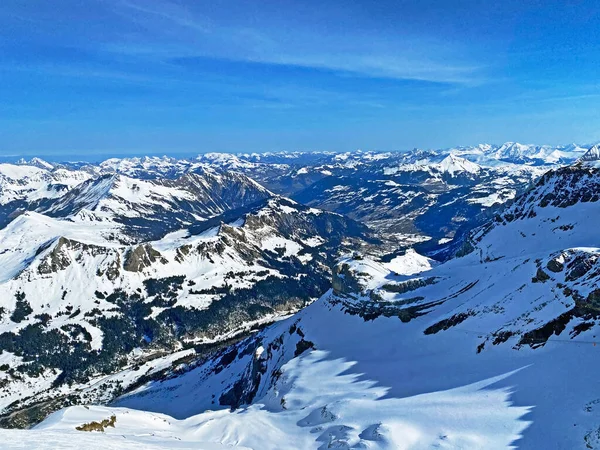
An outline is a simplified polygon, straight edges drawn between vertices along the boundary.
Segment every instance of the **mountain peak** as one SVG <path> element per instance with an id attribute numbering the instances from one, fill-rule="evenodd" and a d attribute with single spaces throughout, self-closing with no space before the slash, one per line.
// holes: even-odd
<path id="1" fill-rule="evenodd" d="M 23 158 L 19 159 L 16 164 L 18 165 L 27 166 L 31 166 L 42 169 L 48 170 L 52 170 L 54 169 L 54 165 L 40 158 L 36 157 L 34 157 L 28 161 Z"/>
<path id="2" fill-rule="evenodd" d="M 250 162 L 244 159 L 240 158 L 236 155 L 229 153 L 209 152 L 211 153 L 200 154 L 196 159 L 197 161 L 214 165 L 231 170 L 250 168 L 256 166 L 256 163 Z"/>
<path id="3" fill-rule="evenodd" d="M 462 158 L 451 153 L 440 162 L 439 167 L 442 172 L 446 172 L 452 175 L 463 172 L 472 173 L 472 174 L 477 173 L 481 170 L 480 166 L 463 158 Z"/>
<path id="4" fill-rule="evenodd" d="M 522 158 L 530 158 L 540 151 L 539 150 L 538 146 L 522 144 L 517 142 L 507 142 L 498 147 L 494 152 L 497 158 L 501 159 L 503 158 L 507 159 Z"/>
<path id="5" fill-rule="evenodd" d="M 588 149 L 588 151 L 582 156 L 580 160 L 583 161 L 587 162 L 594 161 L 599 161 L 600 159 L 600 144 L 595 144 L 595 145 Z"/>

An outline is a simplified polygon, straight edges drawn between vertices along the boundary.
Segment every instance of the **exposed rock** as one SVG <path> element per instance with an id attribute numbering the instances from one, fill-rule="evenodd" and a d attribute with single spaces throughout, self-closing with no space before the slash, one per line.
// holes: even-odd
<path id="1" fill-rule="evenodd" d="M 575 257 L 573 261 L 568 264 L 568 272 L 565 279 L 568 281 L 573 281 L 578 279 L 586 275 L 597 261 L 597 256 L 595 255 L 590 256 L 586 254 L 582 254 Z"/>
<path id="2" fill-rule="evenodd" d="M 546 266 L 549 271 L 556 273 L 562 272 L 564 268 L 564 263 L 560 262 L 557 257 L 548 262 Z"/>
<path id="3" fill-rule="evenodd" d="M 536 271 L 536 276 L 532 278 L 532 282 L 535 283 L 542 282 L 542 283 L 550 279 L 550 276 L 544 272 L 541 268 L 538 268 L 537 273 Z"/>
<path id="4" fill-rule="evenodd" d="M 151 266 L 154 262 L 158 261 L 165 265 L 168 262 L 165 258 L 149 244 L 145 244 L 137 247 L 126 255 L 123 269 L 132 272 L 140 272 L 146 268 Z"/>
<path id="5" fill-rule="evenodd" d="M 38 267 L 38 272 L 41 274 L 49 274 L 57 272 L 57 271 L 66 269 L 71 263 L 71 259 L 66 251 L 68 249 L 70 241 L 64 237 L 60 237 L 52 250 L 43 260 Z"/>
<path id="6" fill-rule="evenodd" d="M 85 253 L 95 257 L 102 255 L 107 255 L 114 253 L 116 258 L 119 258 L 118 253 L 108 248 L 80 242 L 63 237 L 59 237 L 56 241 L 54 248 L 47 254 L 38 266 L 38 272 L 43 275 L 55 273 L 61 270 L 65 270 L 74 262 L 81 261 L 81 253 Z M 107 269 L 102 272 L 104 275 L 105 271 L 111 280 L 118 278 L 118 266 L 121 264 L 119 259 Z M 37 252 L 41 253 L 49 246 L 42 246 Z M 79 252 L 78 256 L 69 252 Z"/>
<path id="7" fill-rule="evenodd" d="M 296 347 L 294 354 L 294 358 L 300 355 L 305 352 L 305 351 L 310 349 L 314 349 L 314 344 L 313 342 L 302 339 L 301 340 L 297 342 Z"/>
<path id="8" fill-rule="evenodd" d="M 587 296 L 585 305 L 589 308 L 600 310 L 600 289 L 595 289 L 594 291 L 590 292 L 591 293 Z"/>
<path id="9" fill-rule="evenodd" d="M 459 313 L 452 316 L 446 319 L 444 319 L 430 326 L 424 330 L 424 334 L 428 335 L 438 333 L 439 331 L 443 331 L 455 326 L 463 322 L 470 317 L 476 315 L 472 310 L 467 313 Z"/>
<path id="10" fill-rule="evenodd" d="M 336 266 L 333 271 L 332 282 L 333 291 L 338 294 L 355 295 L 359 294 L 363 291 L 364 287 L 361 283 L 357 272 L 352 270 L 350 266 L 346 263 L 343 263 Z"/>
<path id="11" fill-rule="evenodd" d="M 112 415 L 109 419 L 105 419 L 100 422 L 95 422 L 95 421 L 81 425 L 75 428 L 79 431 L 85 431 L 90 432 L 95 431 L 104 432 L 105 428 L 110 427 L 114 428 L 116 421 L 116 416 Z"/>
<path id="12" fill-rule="evenodd" d="M 391 284 L 386 284 L 382 286 L 382 289 L 386 291 L 395 293 L 402 294 L 430 285 L 435 284 L 436 280 L 433 276 L 428 278 L 421 278 L 413 279 L 402 282 Z"/>
<path id="13" fill-rule="evenodd" d="M 97 276 L 107 276 L 108 280 L 113 281 L 117 279 L 120 275 L 121 259 L 120 255 L 116 252 L 115 258 L 110 262 L 106 268 L 99 268 L 97 272 Z"/>
<path id="14" fill-rule="evenodd" d="M 186 256 L 189 255 L 190 251 L 191 251 L 192 247 L 191 245 L 184 245 L 176 249 L 176 253 L 175 260 L 180 263 L 184 263 L 182 262 L 184 261 Z"/>

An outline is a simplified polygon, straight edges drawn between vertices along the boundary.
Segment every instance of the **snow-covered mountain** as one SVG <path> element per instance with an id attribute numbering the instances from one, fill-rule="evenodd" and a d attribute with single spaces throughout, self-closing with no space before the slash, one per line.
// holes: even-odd
<path id="1" fill-rule="evenodd" d="M 518 163 L 542 165 L 573 162 L 573 160 L 582 155 L 587 149 L 574 144 L 563 146 L 554 147 L 545 145 L 528 145 L 512 142 L 507 142 L 499 147 L 490 149 L 486 154 L 498 160 Z"/>
<path id="2" fill-rule="evenodd" d="M 599 161 L 600 159 L 600 144 L 596 144 L 586 151 L 583 155 L 580 160 L 586 162 L 595 161 Z"/>
<path id="3" fill-rule="evenodd" d="M 59 167 L 54 167 L 50 164 L 34 158 L 31 162 L 32 165 L 8 164 L 0 164 L 0 228 L 4 227 L 13 219 L 24 210 L 40 208 L 61 197 L 77 186 L 91 178 L 90 174 L 85 171 L 75 170 Z"/>
<path id="4" fill-rule="evenodd" d="M 405 163 L 401 162 L 397 167 L 386 167 L 384 173 L 389 175 L 401 172 L 426 172 L 432 175 L 448 175 L 452 177 L 456 175 L 474 175 L 479 173 L 483 167 L 453 153 L 446 155 L 440 155 L 444 158 L 439 162 L 435 161 L 440 157 L 434 154 L 434 158 L 425 158 L 416 160 L 414 163 Z"/>
<path id="5" fill-rule="evenodd" d="M 76 428 L 111 422 L 111 426 L 103 426 L 108 444 L 117 435 L 137 444 L 148 429 L 156 430 L 155 436 L 142 438 L 153 446 L 176 441 L 192 446 L 226 445 L 266 449 L 327 448 L 511 448 L 599 448 L 598 436 L 597 347 L 599 307 L 600 251 L 593 226 L 599 218 L 600 171 L 594 167 L 573 166 L 547 173 L 535 186 L 489 224 L 473 231 L 457 257 L 439 266 L 410 251 L 387 264 L 354 254 L 342 259 L 334 272 L 333 289 L 301 312 L 209 357 L 189 362 L 178 372 L 167 372 L 162 378 L 142 384 L 113 403 L 120 408 L 77 407 L 58 412 L 39 426 L 32 438 L 76 434 Z M 424 271 L 414 274 L 415 265 Z"/>
<path id="6" fill-rule="evenodd" d="M 272 192 L 286 196 L 292 196 L 303 203 L 344 214 L 365 222 L 378 231 L 392 233 L 392 239 L 398 246 L 426 240 L 431 244 L 452 238 L 458 231 L 478 223 L 479 217 L 492 213 L 505 202 L 511 200 L 547 168 L 501 162 L 485 165 L 480 159 L 481 154 L 490 154 L 495 147 L 482 145 L 476 147 L 434 151 L 391 152 L 303 153 L 255 155 L 204 154 L 193 160 L 181 160 L 165 157 L 111 159 L 96 165 L 41 164 L 44 168 L 27 165 L 36 161 L 10 167 L 38 174 L 39 180 L 26 194 L 16 198 L 5 195 L 6 200 L 17 202 L 0 209 L 0 227 L 6 225 L 18 211 L 31 210 L 57 217 L 69 217 L 73 220 L 117 223 L 124 237 L 131 240 L 157 239 L 162 235 L 236 206 L 237 196 L 241 192 L 240 203 L 249 204 L 249 199 L 269 195 L 257 191 L 250 180 L 255 180 Z M 72 180 L 58 190 L 52 182 L 54 178 Z M 230 188 L 227 194 L 218 191 L 220 185 L 236 184 L 238 188 Z M 218 205 L 210 200 L 224 195 L 228 197 Z M 219 177 L 231 178 L 222 181 Z"/>
<path id="7" fill-rule="evenodd" d="M 119 174 L 135 178 L 147 179 L 160 178 L 176 178 L 192 170 L 200 164 L 195 165 L 192 161 L 176 159 L 177 158 L 163 157 L 156 157 L 112 158 L 104 161 L 96 166 L 87 164 L 86 169 L 101 174 Z"/>
<path id="8" fill-rule="evenodd" d="M 293 196 L 298 202 L 347 215 L 393 237 L 397 246 L 413 246 L 415 241 L 427 241 L 431 247 L 441 240 L 450 240 L 461 230 L 468 229 L 484 221 L 526 189 L 536 179 L 548 169 L 544 168 L 511 164 L 492 167 L 484 167 L 457 156 L 451 154 L 440 160 L 438 156 L 430 156 L 411 162 L 390 165 L 389 160 L 351 171 L 336 173 L 321 179 Z"/>
<path id="9" fill-rule="evenodd" d="M 600 312 L 600 250 L 593 225 L 599 220 L 600 178 L 597 149 L 506 144 L 401 153 L 360 151 L 343 153 L 206 154 L 194 159 L 150 158 L 112 159 L 99 164 L 58 164 L 35 160 L 0 167 L 0 427 L 28 427 L 45 420 L 31 431 L 0 430 L 3 443 L 32 447 L 199 448 L 509 448 L 600 448 L 595 348 Z"/>
<path id="10" fill-rule="evenodd" d="M 157 241 L 128 245 L 121 244 L 121 229 L 112 229 L 112 235 L 107 232 L 107 224 L 54 218 L 34 212 L 24 213 L 0 232 L 0 296 L 5 299 L 0 320 L 0 346 L 13 360 L 0 389 L 0 405 L 10 411 L 50 401 L 71 404 L 75 395 L 66 385 L 91 383 L 128 365 L 139 364 L 139 360 L 222 338 L 297 310 L 319 296 L 330 284 L 330 267 L 339 252 L 370 240 L 366 227 L 341 216 L 306 207 L 281 197 L 272 197 L 247 208 L 233 210 L 170 234 Z M 125 385 L 106 385 L 96 394 L 108 399 Z"/>
<path id="11" fill-rule="evenodd" d="M 45 167 L 39 167 L 35 165 L 15 165 L 14 164 L 0 164 L 0 205 L 6 205 L 12 202 L 24 200 L 32 201 L 47 198 L 55 198 L 61 196 L 64 192 L 90 178 L 88 174 L 84 172 L 61 169 L 52 171 Z"/>
<path id="12" fill-rule="evenodd" d="M 89 222 L 108 222 L 118 224 L 124 238 L 139 240 L 158 239 L 169 232 L 190 226 L 196 222 L 205 220 L 231 210 L 254 204 L 274 195 L 242 173 L 203 170 L 199 172 L 191 172 L 175 179 L 138 179 L 116 174 L 100 176 L 80 185 L 47 207 L 37 210 L 53 217 L 67 217 L 74 221 Z"/>
<path id="13" fill-rule="evenodd" d="M 27 161 L 26 159 L 22 158 L 18 161 L 17 162 L 18 165 L 22 165 L 40 168 L 40 169 L 51 170 L 55 168 L 56 167 L 52 164 L 40 158 L 35 157 Z"/>

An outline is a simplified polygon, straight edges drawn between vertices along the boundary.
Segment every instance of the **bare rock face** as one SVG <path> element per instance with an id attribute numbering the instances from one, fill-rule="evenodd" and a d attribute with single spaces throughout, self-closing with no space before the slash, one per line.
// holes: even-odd
<path id="1" fill-rule="evenodd" d="M 126 255 L 124 263 L 124 270 L 132 272 L 140 272 L 154 263 L 158 261 L 165 265 L 168 261 L 164 257 L 149 244 L 143 244 L 145 245 L 140 245 Z"/>
<path id="2" fill-rule="evenodd" d="M 586 302 L 585 306 L 592 309 L 596 310 L 600 310 L 600 289 L 595 289 L 594 291 L 590 292 L 586 300 Z"/>
<path id="3" fill-rule="evenodd" d="M 578 280 L 588 274 L 592 268 L 594 268 L 598 259 L 597 255 L 580 254 L 575 256 L 572 261 L 570 261 L 567 267 L 568 271 L 565 278 L 568 281 L 573 281 Z"/>
<path id="4" fill-rule="evenodd" d="M 44 258 L 38 267 L 39 274 L 46 275 L 58 272 L 58 271 L 67 269 L 73 262 L 77 261 L 83 252 L 92 256 L 107 255 L 113 251 L 104 247 L 84 243 L 62 237 L 55 240 L 56 243 L 50 252 Z M 42 246 L 38 250 L 38 255 L 50 247 L 51 244 Z"/>
<path id="5" fill-rule="evenodd" d="M 560 256 L 550 260 L 547 264 L 546 266 L 548 270 L 554 273 L 558 273 L 562 272 L 564 268 L 564 264 L 562 260 L 562 255 Z"/>
<path id="6" fill-rule="evenodd" d="M 52 250 L 44 259 L 40 264 L 38 268 L 38 272 L 43 275 L 54 273 L 60 270 L 64 270 L 72 263 L 66 251 L 69 247 L 69 240 L 61 236 Z"/>
<path id="7" fill-rule="evenodd" d="M 359 274 L 351 268 L 349 264 L 345 263 L 341 263 L 334 267 L 332 278 L 332 286 L 335 293 L 345 295 L 358 295 L 363 292 L 364 288 L 360 281 Z"/>

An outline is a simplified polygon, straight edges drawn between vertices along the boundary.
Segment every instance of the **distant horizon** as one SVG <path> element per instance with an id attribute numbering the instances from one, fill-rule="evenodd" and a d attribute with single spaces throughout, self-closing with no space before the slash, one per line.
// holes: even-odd
<path id="1" fill-rule="evenodd" d="M 45 154 L 41 152 L 30 152 L 14 153 L 7 155 L 0 155 L 0 163 L 15 163 L 22 160 L 29 161 L 35 158 L 51 163 L 99 163 L 111 159 L 124 159 L 150 157 L 164 157 L 178 159 L 194 159 L 204 154 L 219 153 L 236 155 L 251 154 L 315 153 L 333 153 L 337 154 L 358 152 L 393 153 L 409 152 L 414 150 L 433 151 L 440 151 L 461 148 L 472 148 L 482 145 L 490 145 L 496 147 L 511 143 L 532 146 L 556 148 L 566 147 L 570 145 L 576 145 L 585 149 L 593 146 L 597 143 L 582 143 L 574 142 L 555 144 L 526 143 L 513 140 L 509 140 L 501 143 L 480 142 L 475 144 L 460 145 L 437 147 L 415 147 L 404 149 L 381 149 L 357 148 L 346 150 L 320 149 L 312 149 L 308 150 L 302 149 L 295 150 L 291 149 L 255 151 L 246 151 L 242 150 L 236 151 L 211 150 L 201 151 L 196 150 L 152 151 L 129 151 L 125 152 L 117 150 L 102 152 L 72 152 Z"/>

